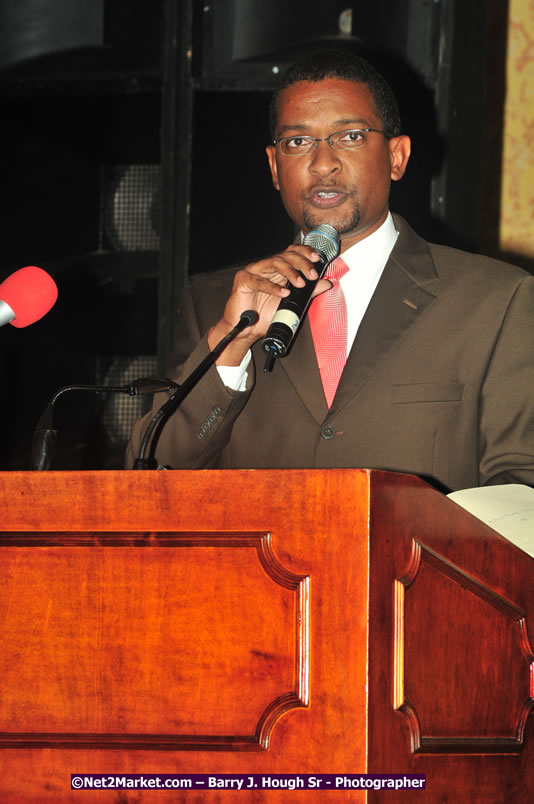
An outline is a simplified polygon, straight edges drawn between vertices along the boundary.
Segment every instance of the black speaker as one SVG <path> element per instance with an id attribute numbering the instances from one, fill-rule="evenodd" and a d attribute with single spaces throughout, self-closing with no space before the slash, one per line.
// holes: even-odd
<path id="1" fill-rule="evenodd" d="M 2 0 L 0 7 L 0 13 L 2 21 L 2 37 L 0 41 L 0 69 L 22 64 L 36 58 L 78 49 L 104 47 L 104 0 L 79 0 L 75 3 L 70 0 L 19 0 L 15 3 Z"/>
<path id="2" fill-rule="evenodd" d="M 162 0 L 102 0 L 0 0 L 0 19 L 2 23 L 2 36 L 0 40 L 0 80 L 18 79 L 42 82 L 52 80 L 77 81 L 104 74 L 111 75 L 120 71 L 161 75 L 161 46 Z"/>
<path id="3" fill-rule="evenodd" d="M 196 46 L 193 53 L 193 75 L 197 86 L 208 89 L 241 88 L 272 89 L 279 73 L 298 58 L 308 53 L 327 48 L 348 48 L 364 55 L 388 53 L 404 59 L 428 81 L 435 80 L 437 70 L 439 25 L 442 1 L 414 0 L 376 0 L 372 3 L 352 2 L 345 0 L 313 0 L 304 4 L 301 0 L 288 0 L 266 3 L 262 0 L 220 0 L 212 3 L 196 3 L 194 20 Z"/>

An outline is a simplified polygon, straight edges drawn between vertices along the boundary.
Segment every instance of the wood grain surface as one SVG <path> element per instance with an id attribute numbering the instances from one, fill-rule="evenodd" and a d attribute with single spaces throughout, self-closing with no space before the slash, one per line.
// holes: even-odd
<path id="1" fill-rule="evenodd" d="M 5 802 L 227 802 L 420 801 L 431 802 L 511 802 L 527 800 L 534 787 L 534 759 L 531 710 L 534 680 L 532 641 L 534 561 L 415 477 L 363 470 L 0 473 L 0 591 L 2 649 L 0 653 L 0 801 Z M 70 773 L 272 773 L 427 773 L 425 792 L 303 791 L 71 791 Z"/>

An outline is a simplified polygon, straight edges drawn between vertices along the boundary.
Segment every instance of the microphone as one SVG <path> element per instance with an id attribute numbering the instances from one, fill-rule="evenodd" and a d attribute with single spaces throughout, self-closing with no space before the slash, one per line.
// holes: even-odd
<path id="1" fill-rule="evenodd" d="M 6 278 L 0 285 L 0 326 L 10 323 L 13 327 L 21 328 L 31 325 L 47 314 L 56 302 L 58 295 L 56 283 L 47 272 L 37 266 L 26 266 L 16 271 Z"/>
<path id="2" fill-rule="evenodd" d="M 138 455 L 133 464 L 133 470 L 146 470 L 150 469 L 159 436 L 166 422 L 206 373 L 231 341 L 244 329 L 255 324 L 259 318 L 258 312 L 254 310 L 248 310 L 241 313 L 239 321 L 227 335 L 222 338 L 214 348 L 201 362 L 185 380 L 182 384 L 177 386 L 173 393 L 152 417 L 143 435 Z"/>
<path id="3" fill-rule="evenodd" d="M 319 276 L 316 280 L 305 280 L 306 286 L 297 288 L 288 284 L 291 289 L 290 295 L 281 301 L 277 311 L 262 342 L 263 350 L 269 354 L 268 361 L 286 355 L 298 328 L 306 312 L 316 285 L 319 280 L 324 274 L 328 266 L 337 256 L 339 252 L 339 235 L 335 228 L 327 224 L 321 224 L 311 231 L 304 237 L 303 244 L 308 245 L 321 257 L 320 261 L 314 264 Z"/>
<path id="4" fill-rule="evenodd" d="M 34 431 L 30 469 L 38 471 L 49 470 L 55 448 L 58 434 L 54 424 L 54 415 L 56 402 L 64 393 L 72 391 L 86 391 L 100 393 L 121 393 L 133 396 L 141 394 L 152 394 L 164 391 L 175 391 L 178 387 L 176 383 L 166 378 L 142 377 L 126 385 L 120 386 L 112 386 L 70 385 L 60 388 L 52 397 L 44 410 Z"/>

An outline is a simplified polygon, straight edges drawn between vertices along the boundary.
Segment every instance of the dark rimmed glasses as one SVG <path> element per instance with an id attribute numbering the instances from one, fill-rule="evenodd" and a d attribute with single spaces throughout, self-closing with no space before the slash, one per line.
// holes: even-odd
<path id="1" fill-rule="evenodd" d="M 285 155 L 295 155 L 308 154 L 317 148 L 319 142 L 326 141 L 334 150 L 354 150 L 360 148 L 365 145 L 368 133 L 373 132 L 383 134 L 385 137 L 385 132 L 374 128 L 359 128 L 335 132 L 325 138 L 317 138 L 310 135 L 294 135 L 287 137 L 283 137 L 273 141 L 273 145 L 279 145 L 281 153 Z"/>

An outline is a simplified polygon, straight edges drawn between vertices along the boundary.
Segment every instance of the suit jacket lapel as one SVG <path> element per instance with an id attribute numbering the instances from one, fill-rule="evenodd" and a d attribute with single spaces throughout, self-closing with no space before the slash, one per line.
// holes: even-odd
<path id="1" fill-rule="evenodd" d="M 387 356 L 394 350 L 427 307 L 433 303 L 436 297 L 427 284 L 435 291 L 438 277 L 428 244 L 416 235 L 401 218 L 395 215 L 395 222 L 399 232 L 399 236 L 360 326 L 350 353 L 330 412 L 335 414 L 350 401 L 370 378 Z"/>
<path id="2" fill-rule="evenodd" d="M 323 422 L 328 412 L 315 352 L 311 330 L 306 316 L 294 340 L 290 353 L 280 361 L 280 367 L 285 373 L 311 414 L 319 424 Z"/>

